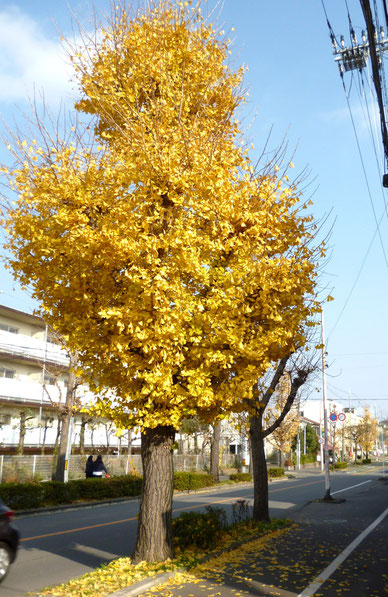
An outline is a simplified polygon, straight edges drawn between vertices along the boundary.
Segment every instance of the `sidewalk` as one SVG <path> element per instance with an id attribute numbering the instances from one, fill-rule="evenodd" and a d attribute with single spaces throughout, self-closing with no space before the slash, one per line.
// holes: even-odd
<path id="1" fill-rule="evenodd" d="M 365 498 L 350 495 L 344 503 L 338 504 L 311 501 L 301 510 L 294 513 L 294 523 L 292 527 L 248 542 L 211 558 L 193 570 L 176 573 L 165 573 L 154 579 L 147 579 L 114 593 L 108 597 L 153 597 L 157 595 L 164 597 L 228 597 L 257 596 L 298 597 L 353 540 L 368 525 L 365 521 Z M 330 588 L 333 580 L 329 579 L 325 585 L 325 595 L 349 595 L 349 589 L 354 582 L 360 585 L 353 567 L 347 571 L 345 565 L 339 573 L 342 579 L 331 593 Z M 368 584 L 362 585 L 360 596 L 381 597 L 388 592 L 380 573 L 380 579 L 364 577 L 363 581 Z M 381 538 L 382 546 L 378 556 L 377 570 L 384 570 L 387 562 L 384 547 L 385 538 Z M 356 570 L 362 570 L 364 561 L 361 556 L 361 563 L 357 565 Z M 302 478 L 308 471 L 297 471 Z M 369 493 L 369 500 L 375 496 Z"/>

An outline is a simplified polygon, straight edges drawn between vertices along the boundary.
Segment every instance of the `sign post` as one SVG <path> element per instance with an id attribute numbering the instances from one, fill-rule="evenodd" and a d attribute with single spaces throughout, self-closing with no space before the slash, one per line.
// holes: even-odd
<path id="1" fill-rule="evenodd" d="M 321 332 L 322 354 L 323 397 L 323 408 L 324 430 L 324 445 L 325 467 L 325 494 L 323 499 L 326 501 L 333 499 L 330 494 L 330 479 L 328 438 L 328 419 L 327 415 L 326 392 L 326 383 L 325 370 L 326 366 L 325 359 L 325 351 L 324 328 L 324 322 L 323 311 L 321 308 Z"/>

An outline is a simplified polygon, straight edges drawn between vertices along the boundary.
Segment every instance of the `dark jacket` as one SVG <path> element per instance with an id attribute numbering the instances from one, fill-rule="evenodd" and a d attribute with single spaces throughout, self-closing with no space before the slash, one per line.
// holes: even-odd
<path id="1" fill-rule="evenodd" d="M 93 469 L 93 473 L 98 472 L 106 472 L 104 473 L 108 474 L 108 472 L 101 458 L 97 457 L 96 461 L 94 463 Z"/>
<path id="2" fill-rule="evenodd" d="M 92 474 L 94 469 L 94 467 L 93 456 L 89 456 L 86 462 L 85 473 L 86 478 L 89 478 L 93 476 Z"/>

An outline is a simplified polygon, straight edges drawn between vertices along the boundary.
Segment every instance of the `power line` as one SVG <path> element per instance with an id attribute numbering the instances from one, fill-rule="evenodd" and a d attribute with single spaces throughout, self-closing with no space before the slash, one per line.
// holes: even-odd
<path id="1" fill-rule="evenodd" d="M 358 272 L 356 276 L 355 280 L 340 312 L 335 323 L 328 336 L 329 339 L 333 334 L 345 310 L 354 291 L 362 272 L 368 257 L 377 233 L 378 227 L 374 233 L 370 242 L 367 250 Z M 380 219 L 380 224 L 385 214 L 385 210 Z"/>

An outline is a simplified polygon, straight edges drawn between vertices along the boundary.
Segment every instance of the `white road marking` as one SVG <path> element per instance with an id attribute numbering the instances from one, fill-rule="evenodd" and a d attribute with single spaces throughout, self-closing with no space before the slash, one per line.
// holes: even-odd
<path id="1" fill-rule="evenodd" d="M 303 592 L 298 595 L 298 597 L 312 597 L 321 586 L 336 570 L 356 548 L 374 529 L 388 514 L 388 508 L 372 523 L 351 543 L 343 551 L 339 556 L 332 561 L 329 565 Z"/>
<path id="2" fill-rule="evenodd" d="M 342 489 L 335 492 L 332 492 L 332 495 L 334 495 L 334 494 L 349 490 L 350 489 L 360 486 L 367 483 L 371 482 L 373 480 L 369 480 L 364 482 L 345 488 L 346 489 Z"/>
<path id="3" fill-rule="evenodd" d="M 73 549 L 77 551 L 83 552 L 94 556 L 108 560 L 110 560 L 114 559 L 118 557 L 118 554 L 114 554 L 98 549 L 88 546 L 76 543 L 73 545 Z"/>
<path id="4" fill-rule="evenodd" d="M 288 509 L 296 505 L 295 504 L 295 503 L 286 502 L 271 500 L 269 500 L 269 507 L 277 509 Z"/>

